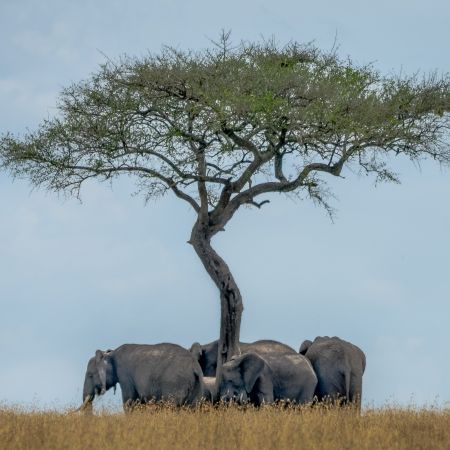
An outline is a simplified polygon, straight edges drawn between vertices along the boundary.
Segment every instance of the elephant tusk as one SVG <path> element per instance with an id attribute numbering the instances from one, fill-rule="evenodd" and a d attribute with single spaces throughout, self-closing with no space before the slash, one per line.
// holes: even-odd
<path id="1" fill-rule="evenodd" d="M 83 404 L 77 409 L 76 408 L 75 412 L 82 411 L 85 409 L 90 402 L 91 400 L 91 398 L 88 394 L 84 400 Z"/>

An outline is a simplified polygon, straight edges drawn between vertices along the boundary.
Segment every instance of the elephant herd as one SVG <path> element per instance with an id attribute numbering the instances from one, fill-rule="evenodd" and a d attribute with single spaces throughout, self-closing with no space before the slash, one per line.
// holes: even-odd
<path id="1" fill-rule="evenodd" d="M 196 343 L 188 350 L 178 345 L 166 343 L 151 345 L 125 344 L 114 350 L 98 351 L 88 362 L 83 389 L 83 403 L 79 410 L 91 409 L 94 398 L 119 384 L 121 388 L 124 410 L 128 411 L 136 405 L 154 401 L 169 401 L 177 405 L 194 405 L 202 401 L 250 403 L 256 406 L 266 403 L 285 401 L 301 404 L 328 399 L 353 404 L 360 406 L 362 391 L 362 378 L 365 368 L 365 355 L 358 347 L 337 337 L 316 337 L 313 342 L 307 340 L 302 343 L 299 352 L 284 344 L 269 340 L 262 340 L 251 343 L 240 343 L 240 354 L 223 364 L 220 379 L 216 379 L 218 351 L 218 341 L 203 345 Z"/>

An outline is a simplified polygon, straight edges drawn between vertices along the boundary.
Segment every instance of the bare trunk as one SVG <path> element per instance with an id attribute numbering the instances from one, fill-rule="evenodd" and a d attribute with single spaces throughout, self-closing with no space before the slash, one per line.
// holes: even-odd
<path id="1" fill-rule="evenodd" d="M 231 359 L 232 356 L 240 353 L 239 346 L 239 342 L 241 319 L 243 307 L 241 294 L 228 266 L 212 247 L 210 241 L 211 237 L 208 228 L 197 222 L 193 228 L 190 241 L 208 273 L 220 291 L 221 311 L 220 333 L 218 351 L 216 378 L 219 380 L 223 363 Z"/>

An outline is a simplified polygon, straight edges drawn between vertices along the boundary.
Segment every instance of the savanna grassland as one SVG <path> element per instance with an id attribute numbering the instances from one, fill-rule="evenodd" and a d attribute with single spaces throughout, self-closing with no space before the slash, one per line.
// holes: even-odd
<path id="1" fill-rule="evenodd" d="M 128 415 L 104 412 L 92 416 L 69 412 L 27 412 L 6 408 L 0 409 L 0 449 L 37 449 L 41 450 L 66 449 L 282 449 L 319 449 L 323 450 L 350 449 L 450 449 L 450 409 L 396 409 L 392 408 L 366 409 L 360 416 L 350 410 L 331 408 L 296 408 L 264 407 L 258 410 L 251 408 L 224 407 L 214 408 L 206 406 L 192 410 L 153 406 Z"/>

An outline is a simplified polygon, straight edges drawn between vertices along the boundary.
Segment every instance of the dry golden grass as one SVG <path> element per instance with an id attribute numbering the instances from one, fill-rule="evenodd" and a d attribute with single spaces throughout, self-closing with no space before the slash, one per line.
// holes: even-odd
<path id="1" fill-rule="evenodd" d="M 59 449 L 225 449 L 359 449 L 450 449 L 450 410 L 426 409 L 421 410 L 389 408 L 366 410 L 359 416 L 350 410 L 331 408 L 295 408 L 265 407 L 258 410 L 251 408 L 213 408 L 206 405 L 194 410 L 155 406 L 137 411 L 131 414 L 103 413 L 92 416 L 67 412 L 23 412 L 6 408 L 0 409 L 0 449 L 33 449 L 46 450 Z"/>

